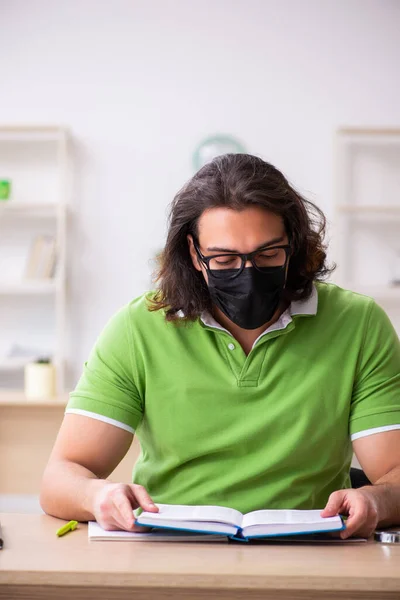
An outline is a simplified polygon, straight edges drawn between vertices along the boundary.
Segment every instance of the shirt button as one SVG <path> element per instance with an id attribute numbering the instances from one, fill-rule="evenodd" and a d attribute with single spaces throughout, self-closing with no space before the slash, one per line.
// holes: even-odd
<path id="1" fill-rule="evenodd" d="M 229 350 L 233 350 L 235 349 L 235 345 L 233 343 L 229 343 L 228 346 Z"/>

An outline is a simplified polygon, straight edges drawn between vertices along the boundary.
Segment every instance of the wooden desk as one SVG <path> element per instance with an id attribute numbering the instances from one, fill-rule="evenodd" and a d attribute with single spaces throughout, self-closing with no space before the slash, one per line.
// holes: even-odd
<path id="1" fill-rule="evenodd" d="M 278 545 L 212 544 L 87 542 L 87 525 L 80 525 L 79 529 L 61 538 L 56 537 L 55 532 L 60 524 L 59 520 L 43 515 L 25 515 L 1 514 L 0 518 L 5 542 L 4 549 L 0 551 L 0 599 L 16 598 L 25 600 L 52 599 L 95 600 L 133 598 L 137 600 L 175 599 L 198 600 L 213 598 L 228 600 L 243 598 L 251 600 L 272 599 L 297 600 L 326 599 L 367 600 L 400 599 L 400 546 L 374 543 L 330 546 Z"/>

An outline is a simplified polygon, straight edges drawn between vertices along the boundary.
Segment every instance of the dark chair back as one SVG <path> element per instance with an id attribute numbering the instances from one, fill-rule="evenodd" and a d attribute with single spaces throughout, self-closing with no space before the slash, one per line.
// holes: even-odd
<path id="1" fill-rule="evenodd" d="M 362 469 L 354 468 L 352 467 L 350 470 L 350 476 L 352 488 L 359 488 L 367 485 L 371 485 L 371 483 L 365 474 Z"/>

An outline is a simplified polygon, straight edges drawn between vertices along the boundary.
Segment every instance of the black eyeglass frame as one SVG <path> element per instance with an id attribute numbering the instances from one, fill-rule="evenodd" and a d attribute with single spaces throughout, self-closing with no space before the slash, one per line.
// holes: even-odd
<path id="1" fill-rule="evenodd" d="M 267 246 L 258 249 L 247 254 L 238 253 L 238 252 L 221 253 L 209 256 L 204 256 L 201 251 L 197 239 L 192 235 L 194 247 L 198 256 L 205 266 L 208 271 L 213 271 L 209 266 L 209 262 L 213 259 L 225 256 L 238 256 L 241 258 L 242 264 L 239 269 L 225 269 L 225 271 L 235 271 L 229 278 L 234 278 L 240 275 L 245 267 L 246 262 L 250 261 L 255 269 L 261 272 L 267 267 L 258 267 L 255 262 L 254 257 L 258 254 L 266 250 L 283 249 L 285 250 L 286 258 L 283 266 L 271 267 L 266 268 L 274 268 L 285 269 L 287 265 L 291 253 L 292 247 L 290 244 L 283 245 Z M 220 270 L 224 272 L 224 269 Z"/>

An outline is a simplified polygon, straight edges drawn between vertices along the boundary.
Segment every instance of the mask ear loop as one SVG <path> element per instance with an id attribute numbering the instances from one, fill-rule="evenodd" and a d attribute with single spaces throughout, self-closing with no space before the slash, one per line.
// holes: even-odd
<path id="1" fill-rule="evenodd" d="M 288 272 L 290 257 L 288 253 L 286 257 L 285 268 L 285 279 L 283 288 L 285 291 L 286 287 Z"/>
<path id="2" fill-rule="evenodd" d="M 291 241 L 289 237 L 288 242 L 289 247 L 290 245 L 290 250 L 287 251 L 285 265 L 285 280 L 283 288 L 285 291 L 287 282 L 289 265 L 291 254 L 292 247 L 291 246 Z"/>
<path id="3" fill-rule="evenodd" d="M 205 268 L 207 272 L 208 269 L 207 265 L 206 263 L 202 257 L 201 252 L 198 245 L 197 240 L 196 240 L 194 235 L 192 234 L 193 245 L 195 249 L 196 253 L 197 260 L 200 267 L 201 267 L 202 264 Z"/>

